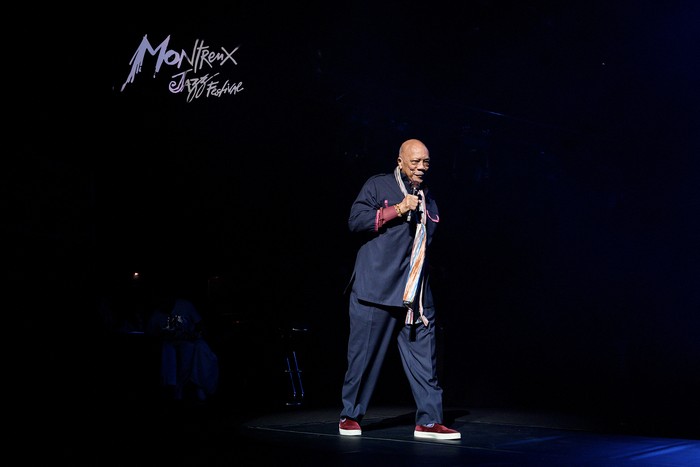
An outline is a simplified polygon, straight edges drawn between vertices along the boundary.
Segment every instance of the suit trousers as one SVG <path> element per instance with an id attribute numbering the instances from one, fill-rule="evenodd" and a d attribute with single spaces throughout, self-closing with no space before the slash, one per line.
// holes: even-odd
<path id="1" fill-rule="evenodd" d="M 403 368 L 408 380 L 417 409 L 415 417 L 416 424 L 425 425 L 432 423 L 442 423 L 443 412 L 442 399 L 442 389 L 439 384 L 437 374 L 437 350 L 434 316 L 434 308 L 424 309 L 424 314 L 429 320 L 428 327 L 420 323 L 415 325 L 415 340 L 411 335 L 411 327 L 404 324 L 406 309 L 402 307 L 388 307 L 359 300 L 354 291 L 350 294 L 349 313 L 350 328 L 347 352 L 347 367 L 342 389 L 343 408 L 340 416 L 353 419 L 359 422 L 365 416 L 379 377 L 381 368 L 391 341 L 396 339 Z"/>

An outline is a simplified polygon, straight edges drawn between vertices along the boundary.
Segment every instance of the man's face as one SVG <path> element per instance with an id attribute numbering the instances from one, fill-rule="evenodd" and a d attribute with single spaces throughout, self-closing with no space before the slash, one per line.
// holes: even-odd
<path id="1" fill-rule="evenodd" d="M 410 148 L 402 153 L 398 159 L 399 169 L 408 177 L 412 184 L 418 185 L 422 184 L 425 175 L 429 169 L 430 159 L 428 150 L 424 147 L 420 146 L 416 146 Z"/>

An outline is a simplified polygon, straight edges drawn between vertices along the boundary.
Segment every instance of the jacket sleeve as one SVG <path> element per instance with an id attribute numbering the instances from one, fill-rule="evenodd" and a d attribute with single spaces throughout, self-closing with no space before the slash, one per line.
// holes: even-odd
<path id="1" fill-rule="evenodd" d="M 365 233 L 378 232 L 381 227 L 387 222 L 399 216 L 393 206 L 398 202 L 394 200 L 382 199 L 381 192 L 381 188 L 378 183 L 379 178 L 376 176 L 367 180 L 358 194 L 350 209 L 350 216 L 348 220 L 348 226 L 351 232 Z"/>
<path id="2" fill-rule="evenodd" d="M 385 200 L 379 199 L 375 176 L 366 181 L 356 198 L 351 207 L 350 214 L 348 221 L 348 226 L 351 232 L 361 233 L 364 232 L 377 232 L 378 211 L 385 207 Z"/>

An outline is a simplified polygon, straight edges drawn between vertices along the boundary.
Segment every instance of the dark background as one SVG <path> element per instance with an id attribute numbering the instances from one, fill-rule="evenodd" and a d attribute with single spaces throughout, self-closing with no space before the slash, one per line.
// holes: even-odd
<path id="1" fill-rule="evenodd" d="M 700 411 L 700 276 L 699 165 L 700 69 L 698 58 L 700 9 L 694 1 L 578 2 L 485 0 L 443 5 L 438 2 L 325 3 L 265 6 L 243 3 L 226 6 L 192 5 L 189 10 L 119 5 L 101 12 L 54 10 L 18 14 L 22 32 L 9 52 L 12 85 L 6 92 L 10 119 L 7 161 L 8 275 L 21 303 L 12 314 L 26 355 L 20 363 L 30 381 L 70 378 L 83 381 L 111 371 L 113 343 L 105 337 L 96 304 L 105 288 L 124 286 L 133 270 L 152 278 L 177 281 L 194 299 L 209 322 L 213 344 L 221 356 L 224 391 L 277 392 L 274 381 L 281 336 L 289 326 L 303 326 L 310 401 L 337 403 L 345 363 L 346 297 L 342 294 L 352 269 L 357 242 L 346 230 L 351 201 L 368 175 L 392 170 L 400 143 L 409 138 L 423 139 L 431 151 L 430 183 L 442 214 L 431 258 L 441 329 L 441 376 L 447 403 L 483 406 L 563 407 L 688 425 Z M 166 89 L 172 68 L 153 74 L 153 61 L 121 92 L 132 56 L 145 34 L 154 46 L 170 35 L 170 48 L 190 50 L 197 38 L 214 48 L 241 46 L 224 78 L 244 82 L 242 93 L 190 101 Z M 411 400 L 396 359 L 389 362 L 377 400 Z"/>

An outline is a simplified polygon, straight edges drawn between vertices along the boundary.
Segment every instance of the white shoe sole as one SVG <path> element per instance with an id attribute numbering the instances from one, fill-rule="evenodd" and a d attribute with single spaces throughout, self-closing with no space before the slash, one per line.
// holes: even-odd
<path id="1" fill-rule="evenodd" d="M 414 431 L 414 437 L 418 438 L 427 439 L 448 440 L 461 439 L 461 433 L 442 433 L 444 434 L 426 432 Z"/>
<path id="2" fill-rule="evenodd" d="M 351 430 L 339 429 L 339 431 L 340 435 L 347 436 L 359 436 L 362 434 L 361 430 Z"/>

